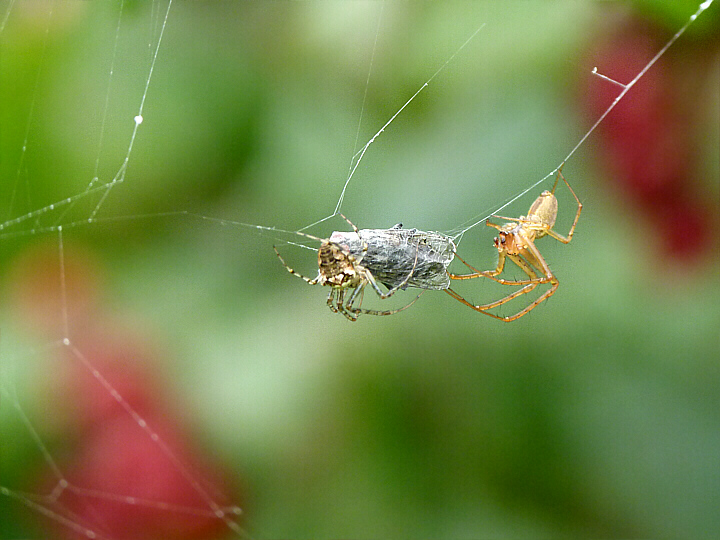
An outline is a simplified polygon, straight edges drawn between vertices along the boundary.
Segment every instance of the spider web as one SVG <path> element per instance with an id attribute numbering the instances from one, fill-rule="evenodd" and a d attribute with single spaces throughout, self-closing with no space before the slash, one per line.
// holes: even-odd
<path id="1" fill-rule="evenodd" d="M 46 491 L 32 492 L 0 484 L 0 495 L 43 516 L 58 527 L 59 535 L 87 538 L 110 538 L 119 533 L 107 534 L 105 530 L 123 530 L 131 536 L 139 534 L 139 530 L 116 525 L 106 512 L 109 505 L 139 508 L 144 512 L 166 514 L 179 523 L 189 519 L 187 527 L 199 527 L 195 518 L 224 524 L 227 530 L 238 536 L 246 536 L 236 519 L 242 512 L 237 505 L 220 504 L 218 496 L 188 461 L 187 454 L 172 444 L 174 437 L 162 433 L 154 414 L 123 395 L 117 373 L 109 380 L 96 362 L 93 347 L 76 338 L 78 331 L 73 328 L 68 288 L 72 281 L 67 275 L 64 233 L 67 223 L 72 228 L 93 223 L 107 202 L 112 191 L 125 182 L 138 135 L 159 56 L 162 50 L 172 6 L 171 0 L 165 3 L 154 3 L 150 13 L 145 66 L 135 81 L 121 80 L 124 84 L 141 84 L 134 101 L 131 127 L 126 148 L 108 158 L 108 133 L 119 129 L 112 125 L 111 105 L 117 94 L 117 71 L 122 70 L 119 48 L 129 44 L 123 32 L 127 9 L 124 0 L 116 7 L 115 24 L 104 44 L 111 53 L 105 73 L 106 87 L 103 101 L 99 103 L 100 121 L 94 124 L 92 138 L 97 141 L 91 179 L 78 191 L 48 204 L 33 201 L 32 170 L 28 164 L 32 153 L 42 151 L 42 144 L 32 139 L 39 114 L 38 107 L 49 64 L 51 42 L 59 39 L 53 32 L 69 22 L 57 19 L 76 16 L 81 19 L 91 8 L 78 3 L 68 6 L 49 3 L 45 13 L 36 14 L 33 3 L 11 2 L 4 7 L 0 29 L 0 36 L 6 37 L 17 27 L 38 25 L 28 30 L 29 37 L 38 39 L 40 62 L 31 78 L 24 133 L 14 175 L 6 172 L 14 167 L 3 159 L 5 181 L 9 184 L 8 202 L 4 210 L 6 217 L 0 228 L 0 235 L 8 244 L 13 238 L 52 233 L 56 234 L 59 301 L 60 337 L 39 347 L 25 350 L 16 359 L 4 362 L 0 387 L 4 414 L 11 410 L 46 464 L 47 476 L 43 481 Z M 178 502 L 175 492 L 166 499 L 158 499 L 138 493 L 108 492 L 90 485 L 77 485 L 58 460 L 22 404 L 25 398 L 12 381 L 19 363 L 30 358 L 46 362 L 45 368 L 57 369 L 57 376 L 89 377 L 93 380 L 84 391 L 100 391 L 111 399 L 149 444 L 144 446 L 145 452 L 155 452 L 169 467 L 170 473 L 185 484 L 184 489 L 193 495 Z M 149 534 L 172 534 L 174 524 L 167 524 L 164 529 L 146 528 Z M 29 206 L 38 205 L 35 210 L 17 212 L 24 202 Z M 73 368 L 56 364 L 58 358 Z M 9 457 L 13 448 L 5 447 Z"/>
<path id="2" fill-rule="evenodd" d="M 337 198 L 331 213 L 296 230 L 262 225 L 181 209 L 123 214 L 123 203 L 111 197 L 120 186 L 144 180 L 133 176 L 133 161 L 145 152 L 140 134 L 153 94 L 157 70 L 161 69 L 163 58 L 174 53 L 166 44 L 168 32 L 173 32 L 174 3 L 154 2 L 149 10 L 140 15 L 145 21 L 141 32 L 130 20 L 138 15 L 121 0 L 113 20 L 97 47 L 108 54 L 99 79 L 105 86 L 102 101 L 80 108 L 79 114 L 93 113 L 90 159 L 69 194 L 59 194 L 48 203 L 35 196 L 32 163 L 44 146 L 37 119 L 48 112 L 39 108 L 53 64 L 51 56 L 67 13 L 61 3 L 51 2 L 30 22 L 31 3 L 13 0 L 5 4 L 0 15 L 0 40 L 14 43 L 11 34 L 27 24 L 36 24 L 36 46 L 40 48 L 38 65 L 26 71 L 31 79 L 25 107 L 21 110 L 23 131 L 18 136 L 20 152 L 11 154 L 3 150 L 3 216 L 0 225 L 0 241 L 10 253 L 20 249 L 14 242 L 50 239 L 56 258 L 48 263 L 57 270 L 57 302 L 49 301 L 48 313 L 37 315 L 41 327 L 45 316 L 54 322 L 24 341 L 4 323 L 0 336 L 2 367 L 0 374 L 0 407 L 2 431 L 11 435 L 10 444 L 3 434 L 3 457 L 19 452 L 12 449 L 20 432 L 27 438 L 23 444 L 39 456 L 53 482 L 33 491 L 5 479 L 9 473 L 3 465 L 0 481 L 0 498 L 11 508 L 24 507 L 66 533 L 89 538 L 109 538 L 102 517 L 92 520 L 71 501 L 81 498 L 88 507 L 104 502 L 141 509 L 153 516 L 197 516 L 221 524 L 228 535 L 247 536 L 240 524 L 241 505 L 230 503 L 212 479 L 182 451 L 183 444 L 156 427 L 132 394 L 128 397 L 115 368 L 96 360 L 98 350 L 81 337 L 86 322 L 75 311 L 83 308 L 74 300 L 74 266 L 68 265 L 66 239 L 69 230 L 90 231 L 99 226 L 115 226 L 122 231 L 128 222 L 168 223 L 177 228 L 198 220 L 215 224 L 248 227 L 302 246 L 300 240 L 288 240 L 297 232 L 310 230 L 347 210 L 349 200 L 368 181 L 357 176 L 375 144 L 454 67 L 488 44 L 482 40 L 487 24 L 481 23 L 455 40 L 436 68 L 361 147 L 357 148 L 366 121 L 365 110 L 386 14 L 384 4 L 374 12 L 371 54 L 352 156 L 345 180 L 330 190 Z M 191 504 L 180 504 L 170 497 L 158 500 L 119 491 L 109 491 L 73 482 L 61 459 L 65 452 L 47 423 L 68 421 L 52 417 L 53 403 L 40 410 L 28 392 L 27 382 L 44 370 L 63 374 L 61 363 L 75 366 L 68 376 L 76 381 L 88 376 L 94 389 L 84 391 L 108 396 L 132 422 L 135 430 L 148 440 L 193 495 Z M 503 192 L 504 200 L 447 232 L 460 243 L 464 235 L 553 177 L 561 164 L 571 160 L 607 115 L 712 2 L 707 0 L 630 82 L 608 81 L 620 89 L 614 102 L 547 173 L 516 193 Z M 132 77 L 135 66 L 122 63 L 137 53 L 146 59 L 138 76 Z M 3 59 L 20 57 L 22 51 L 5 49 Z M 106 215 L 106 206 L 116 207 L 117 215 Z M 353 213 L 363 205 L 352 202 Z M 40 344 L 27 344 L 43 335 Z M 129 371 L 137 369 L 130 362 Z"/>

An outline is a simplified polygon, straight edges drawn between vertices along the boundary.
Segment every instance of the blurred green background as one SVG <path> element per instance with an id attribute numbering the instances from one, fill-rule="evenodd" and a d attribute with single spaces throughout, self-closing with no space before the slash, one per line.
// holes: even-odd
<path id="1" fill-rule="evenodd" d="M 342 211 L 361 228 L 404 226 L 449 232 L 480 220 L 557 167 L 597 118 L 584 112 L 585 92 L 608 84 L 591 74 L 593 49 L 633 18 L 653 22 L 664 44 L 697 8 L 696 2 L 651 3 L 527 2 L 177 2 L 172 6 L 125 177 L 102 202 L 98 218 L 132 217 L 88 226 L 70 225 L 91 215 L 102 192 L 12 226 L 9 221 L 85 191 L 97 168 L 100 183 L 112 180 L 125 158 L 166 6 L 125 1 L 119 32 L 117 2 L 28 2 L 2 3 L 1 95 L 0 186 L 1 325 L 0 486 L 36 493 L 43 458 L 12 405 L 14 395 L 56 459 L 72 459 L 73 421 L 73 405 L 46 399 L 62 365 L 47 345 L 62 337 L 101 352 L 99 334 L 130 348 L 132 339 L 142 344 L 154 398 L 167 400 L 196 447 L 221 465 L 230 499 L 244 508 L 243 528 L 256 538 L 714 537 L 720 534 L 720 328 L 717 227 L 719 127 L 718 6 L 714 4 L 669 51 L 665 61 L 687 63 L 705 51 L 692 85 L 682 79 L 678 96 L 694 112 L 677 131 L 694 142 L 696 161 L 686 166 L 705 201 L 712 201 L 711 242 L 697 260 L 678 262 L 662 250 L 660 236 L 608 181 L 600 141 L 592 135 L 563 169 L 585 207 L 571 245 L 543 239 L 537 244 L 561 282 L 557 295 L 510 325 L 473 312 L 442 293 L 425 294 L 411 309 L 389 318 L 362 317 L 354 325 L 326 309 L 326 291 L 307 286 L 284 271 L 271 247 L 277 244 L 292 267 L 313 276 L 314 253 L 284 244 L 291 236 L 265 233 L 230 223 L 234 221 L 296 230 L 333 213 L 353 155 L 482 23 L 486 25 L 371 146 L 348 188 Z M 40 537 L 61 525 L 0 494 L 1 538 Z M 494 266 L 493 232 L 481 224 L 462 236 L 461 255 L 484 269 Z M 474 279 L 458 290 L 477 303 L 490 301 L 503 291 Z M 558 230 L 565 234 L 574 216 L 574 201 L 561 185 Z M 501 212 L 521 216 L 551 178 Z M 348 226 L 337 216 L 309 230 L 322 238 Z M 60 286 L 59 235 L 38 230 L 65 224 L 62 238 L 65 290 Z M 412 295 L 384 301 L 366 295 L 366 307 L 398 306 Z"/>

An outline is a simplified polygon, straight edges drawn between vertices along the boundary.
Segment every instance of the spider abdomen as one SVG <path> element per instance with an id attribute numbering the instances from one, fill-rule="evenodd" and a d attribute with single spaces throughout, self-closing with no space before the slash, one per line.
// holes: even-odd
<path id="1" fill-rule="evenodd" d="M 547 190 L 542 192 L 540 196 L 536 199 L 530 208 L 527 218 L 538 223 L 545 230 L 551 229 L 554 225 L 557 217 L 558 209 L 558 204 L 557 199 L 553 193 Z M 542 237 L 545 233 L 537 235 Z"/>

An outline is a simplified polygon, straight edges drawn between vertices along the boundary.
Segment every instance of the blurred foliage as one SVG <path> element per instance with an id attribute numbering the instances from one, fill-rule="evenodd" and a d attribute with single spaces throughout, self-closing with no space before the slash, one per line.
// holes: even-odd
<path id="1" fill-rule="evenodd" d="M 555 168 L 596 120 L 583 117 L 583 88 L 607 84 L 592 75 L 586 57 L 606 33 L 633 17 L 666 17 L 671 34 L 698 8 L 693 1 L 647 14 L 657 2 L 617 3 L 567 2 L 197 2 L 173 4 L 124 181 L 110 192 L 97 217 L 131 217 L 92 225 L 67 226 L 90 216 L 102 192 L 0 232 L 3 388 L 18 398 L 54 456 L 67 458 L 75 432 L 59 428 L 45 391 L 59 362 L 40 346 L 62 336 L 66 308 L 72 341 L 89 342 L 99 330 L 126 342 L 151 342 L 154 379 L 197 444 L 224 465 L 252 537 L 716 537 L 720 532 L 718 512 L 720 427 L 720 292 L 716 235 L 705 256 L 687 265 L 663 256 L 653 230 L 609 184 L 597 140 L 591 137 L 563 169 L 585 206 L 571 245 L 541 239 L 538 246 L 561 282 L 557 294 L 526 317 L 507 325 L 471 311 L 443 294 L 425 294 L 411 309 L 389 318 L 362 317 L 354 325 L 327 310 L 324 292 L 289 276 L 272 253 L 276 243 L 292 266 L 311 276 L 315 254 L 284 244 L 294 236 L 258 232 L 233 221 L 296 230 L 333 213 L 354 154 L 482 23 L 486 25 L 371 146 L 348 188 L 342 211 L 360 227 L 389 227 L 399 222 L 426 230 L 454 231 L 482 219 Z M 82 192 L 92 180 L 98 155 L 100 183 L 112 180 L 126 154 L 165 8 L 146 2 L 126 2 L 117 39 L 117 2 L 40 3 L 18 0 L 9 10 L 0 59 L 0 220 L 12 220 Z M 717 202 L 720 137 L 718 92 L 718 44 L 700 32 L 677 41 L 674 49 L 708 47 L 713 68 L 702 96 L 678 93 L 699 111 L 679 132 L 704 144 L 688 168 Z M 0 405 L 0 486 L 36 492 L 44 460 L 4 395 Z M 53 522 L 0 494 L 0 538 L 41 537 Z M 458 248 L 464 258 L 485 269 L 496 264 L 491 231 L 481 223 L 463 236 Z M 473 279 L 461 291 L 476 303 L 495 299 L 503 289 Z M 37 230 L 62 223 L 67 297 L 59 286 L 58 235 Z M 561 190 L 558 230 L 566 232 L 573 218 L 573 198 Z M 550 179 L 500 213 L 522 215 Z M 309 229 L 323 238 L 346 224 L 335 217 Z M 717 30 L 719 6 L 712 5 L 704 23 Z M 49 262 L 28 264 L 41 251 Z M 366 294 L 367 307 L 381 303 Z"/>

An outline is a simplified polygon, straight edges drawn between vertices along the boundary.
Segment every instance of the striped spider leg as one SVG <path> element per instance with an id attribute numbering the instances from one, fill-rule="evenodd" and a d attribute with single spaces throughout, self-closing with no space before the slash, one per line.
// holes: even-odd
<path id="1" fill-rule="evenodd" d="M 552 191 L 543 191 L 530 207 L 528 215 L 517 218 L 495 217 L 509 221 L 501 226 L 487 220 L 486 225 L 498 229 L 499 235 L 493 240 L 498 253 L 498 263 L 495 270 L 487 271 L 480 271 L 473 268 L 473 273 L 462 275 L 450 275 L 451 279 L 460 280 L 486 277 L 504 285 L 522 286 L 521 288 L 494 302 L 480 305 L 472 304 L 450 288 L 446 289 L 447 293 L 460 302 L 477 311 L 506 322 L 516 320 L 529 312 L 542 302 L 554 294 L 560 284 L 535 244 L 536 240 L 545 236 L 550 236 L 565 244 L 571 241 L 582 210 L 582 204 L 562 173 L 563 163 L 559 168 Z M 577 213 L 566 237 L 553 230 L 558 210 L 558 204 L 554 192 L 561 177 L 577 202 Z M 530 292 L 541 283 L 551 283 L 550 288 L 527 306 L 513 315 L 504 317 L 487 311 Z M 500 278 L 505 266 L 506 259 L 510 259 L 527 275 L 529 279 L 514 280 Z M 467 267 L 473 267 L 458 257 Z"/>
<path id="2" fill-rule="evenodd" d="M 345 246 L 330 239 L 323 239 L 304 233 L 296 233 L 302 236 L 320 242 L 318 253 L 318 275 L 312 279 L 302 275 L 287 265 L 274 245 L 273 248 L 284 267 L 292 274 L 299 277 L 311 285 L 318 284 L 331 287 L 327 300 L 328 307 L 335 313 L 340 313 L 351 321 L 355 321 L 361 313 L 380 316 L 395 314 L 408 308 L 418 299 L 420 295 L 408 304 L 398 309 L 383 311 L 361 308 L 365 288 L 369 283 L 381 299 L 387 299 L 400 289 L 404 288 L 412 276 L 416 266 L 419 250 L 416 245 L 414 262 L 404 279 L 384 293 L 378 285 L 372 273 L 361 263 L 368 252 L 368 244 L 360 237 L 360 233 L 356 226 L 342 214 L 340 214 L 350 225 L 357 237 L 361 239 L 362 247 L 359 255 L 355 255 Z M 352 290 L 351 294 L 346 297 L 347 293 Z"/>

